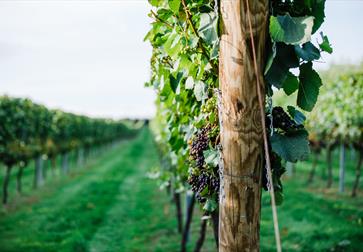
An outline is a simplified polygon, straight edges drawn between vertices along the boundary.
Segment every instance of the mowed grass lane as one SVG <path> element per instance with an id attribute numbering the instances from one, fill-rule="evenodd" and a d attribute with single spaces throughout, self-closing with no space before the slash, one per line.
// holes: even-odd
<path id="1" fill-rule="evenodd" d="M 176 224 L 171 211 L 168 207 L 170 203 L 166 196 L 161 197 L 154 181 L 150 181 L 146 176 L 148 170 L 153 166 L 157 165 L 157 157 L 150 133 L 144 129 L 136 139 L 123 143 L 102 157 L 90 167 L 82 170 L 74 177 L 57 184 L 58 188 L 49 188 L 53 193 L 47 193 L 46 188 L 33 192 L 45 195 L 39 201 L 19 208 L 14 212 L 2 213 L 0 217 L 0 251 L 25 251 L 29 252 L 56 251 L 174 251 L 178 244 L 178 237 L 175 230 Z"/>
<path id="2" fill-rule="evenodd" d="M 104 251 L 117 252 L 149 251 L 172 252 L 179 252 L 180 236 L 176 231 L 175 208 L 166 193 L 158 190 L 155 181 L 150 180 L 146 175 L 150 168 L 158 165 L 157 153 L 149 131 L 144 129 L 136 139 L 124 142 L 116 148 L 101 156 L 86 168 L 76 170 L 68 177 L 56 179 L 39 190 L 27 192 L 21 207 L 2 212 L 0 216 L 0 252 L 81 251 L 100 252 Z M 356 199 L 352 200 L 348 194 L 339 195 L 335 192 L 321 190 L 326 183 L 318 178 L 312 186 L 306 186 L 307 173 L 311 164 L 307 162 L 300 164 L 294 177 L 285 181 L 285 200 L 283 205 L 278 208 L 282 242 L 285 251 L 363 251 L 363 205 L 362 194 Z M 274 235 L 268 194 L 264 191 L 262 201 L 261 240 L 261 251 L 275 251 Z M 200 212 L 197 205 L 193 221 L 188 252 L 192 251 L 199 234 Z M 210 225 L 208 227 L 208 234 L 203 248 L 204 252 L 216 252 Z M 323 162 L 319 165 L 324 166 Z"/>

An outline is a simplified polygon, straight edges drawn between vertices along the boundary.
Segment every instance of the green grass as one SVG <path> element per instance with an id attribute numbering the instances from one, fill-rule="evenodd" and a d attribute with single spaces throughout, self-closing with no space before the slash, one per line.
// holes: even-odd
<path id="1" fill-rule="evenodd" d="M 119 251 L 158 251 L 175 252 L 179 250 L 180 236 L 176 230 L 175 208 L 170 199 L 164 191 L 159 191 L 155 182 L 147 178 L 147 172 L 153 167 L 158 165 L 157 153 L 148 130 L 143 130 L 135 139 L 123 142 L 115 148 L 108 151 L 92 161 L 85 167 L 72 170 L 70 176 L 49 176 L 45 185 L 37 190 L 31 190 L 33 167 L 28 167 L 24 176 L 24 196 L 16 196 L 13 179 L 10 189 L 11 198 L 9 206 L 0 210 L 0 252 L 84 251 L 97 252 L 108 251 L 112 252 Z M 339 195 L 336 191 L 337 182 L 331 190 L 323 190 L 326 182 L 319 177 L 321 173 L 318 169 L 316 182 L 309 186 L 305 185 L 310 162 L 299 164 L 293 178 L 285 179 L 285 200 L 283 205 L 278 208 L 281 234 L 284 251 L 363 251 L 363 206 L 362 193 L 355 201 L 349 197 L 349 193 Z M 268 194 L 263 192 L 261 230 L 261 251 L 274 251 L 274 236 Z M 189 250 L 191 252 L 198 235 L 201 214 L 197 207 L 192 226 Z M 210 226 L 208 226 L 208 234 L 203 251 L 208 252 L 216 251 Z M 348 161 L 347 184 L 348 190 L 353 177 L 353 162 Z M 319 170 L 325 166 L 322 160 L 319 164 Z"/>
<path id="2" fill-rule="evenodd" d="M 311 161 L 296 164 L 296 173 L 290 178 L 284 178 L 284 189 L 285 199 L 283 205 L 278 208 L 282 244 L 285 251 L 363 251 L 363 198 L 362 189 L 357 198 L 354 199 L 350 197 L 351 189 L 355 174 L 355 168 L 357 156 L 348 151 L 346 157 L 346 189 L 344 193 L 338 193 L 338 184 L 339 150 L 334 151 L 333 169 L 334 181 L 332 188 L 326 190 L 326 170 L 325 153 L 320 154 L 314 182 L 308 186 L 307 182 L 308 174 L 311 168 Z M 271 211 L 269 204 L 269 195 L 265 192 L 262 199 L 263 205 L 261 227 L 261 251 L 273 251 L 274 238 Z"/>

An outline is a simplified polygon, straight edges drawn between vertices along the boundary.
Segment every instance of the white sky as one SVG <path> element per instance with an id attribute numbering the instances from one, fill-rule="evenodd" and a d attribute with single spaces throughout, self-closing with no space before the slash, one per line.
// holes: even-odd
<path id="1" fill-rule="evenodd" d="M 149 76 L 149 59 L 151 55 L 151 49 L 148 43 L 142 41 L 149 28 L 150 20 L 147 16 L 149 6 L 146 0 L 106 0 L 60 1 L 48 0 L 38 1 L 0 0 L 0 94 L 27 97 L 51 107 L 73 112 L 96 116 L 120 118 L 121 117 L 139 117 L 152 116 L 154 112 L 154 92 L 143 87 Z M 328 0 L 326 11 L 327 18 L 323 30 L 329 37 L 334 48 L 334 55 L 324 55 L 325 62 L 359 62 L 363 57 L 363 2 L 355 0 Z M 318 68 L 326 68 L 328 64 L 319 63 Z"/>

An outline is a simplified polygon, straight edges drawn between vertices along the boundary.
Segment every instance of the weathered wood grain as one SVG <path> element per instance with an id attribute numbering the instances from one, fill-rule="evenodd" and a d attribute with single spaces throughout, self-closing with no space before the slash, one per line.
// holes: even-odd
<path id="1" fill-rule="evenodd" d="M 221 25 L 222 31 L 220 47 L 220 61 L 219 65 L 220 85 L 222 94 L 221 109 L 221 130 L 222 155 L 224 168 L 220 204 L 219 251 L 227 252 L 259 251 L 259 236 L 261 197 L 261 179 L 263 164 L 263 139 L 257 91 L 256 77 L 254 73 L 251 39 L 247 15 L 246 0 L 221 0 Z M 261 90 L 264 91 L 263 71 L 266 45 L 268 10 L 268 0 L 249 0 L 249 5 L 258 66 L 260 73 L 258 77 L 261 85 Z"/>

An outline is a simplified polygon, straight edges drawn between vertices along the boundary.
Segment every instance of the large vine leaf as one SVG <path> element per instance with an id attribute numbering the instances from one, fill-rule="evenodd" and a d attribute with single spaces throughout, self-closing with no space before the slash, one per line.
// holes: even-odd
<path id="1" fill-rule="evenodd" d="M 152 6 L 156 7 L 160 6 L 160 5 L 162 1 L 163 0 L 149 0 L 149 2 Z"/>
<path id="2" fill-rule="evenodd" d="M 217 210 L 218 204 L 214 199 L 208 199 L 205 204 L 204 203 L 203 210 L 204 210 L 208 212 L 213 212 L 216 208 Z"/>
<path id="3" fill-rule="evenodd" d="M 198 31 L 202 39 L 209 45 L 214 45 L 218 40 L 218 35 L 217 30 L 218 20 L 217 15 L 213 12 L 209 12 L 211 13 L 204 13 L 200 14 L 200 20 L 199 27 Z"/>
<path id="4" fill-rule="evenodd" d="M 181 0 L 168 0 L 169 8 L 176 14 L 180 13 L 179 12 L 180 4 L 181 4 Z"/>
<path id="5" fill-rule="evenodd" d="M 299 45 L 296 45 L 295 47 L 295 51 L 297 55 L 298 56 L 302 59 L 306 61 L 310 61 L 317 60 L 320 58 L 320 53 L 319 49 L 314 46 L 311 42 L 306 42 L 308 43 L 303 44 L 301 48 Z"/>
<path id="6" fill-rule="evenodd" d="M 292 17 L 288 14 L 282 16 L 270 16 L 270 34 L 273 41 L 278 42 L 283 42 L 287 44 L 297 45 L 302 44 L 307 42 L 311 40 L 312 29 L 314 22 L 314 17 L 309 16 L 301 17 Z"/>
<path id="7" fill-rule="evenodd" d="M 290 115 L 294 120 L 297 124 L 302 125 L 306 119 L 305 115 L 294 107 L 292 106 L 287 106 L 288 111 Z"/>
<path id="8" fill-rule="evenodd" d="M 272 46 L 268 55 L 265 68 L 264 73 L 264 75 L 266 75 L 271 67 L 277 52 L 276 51 L 276 45 L 275 41 L 272 45 Z"/>
<path id="9" fill-rule="evenodd" d="M 174 74 L 176 73 L 170 75 L 169 77 L 170 85 L 170 86 L 174 93 L 176 93 L 176 91 L 178 87 L 183 76 L 183 73 L 181 72 L 177 72 L 179 73 Z"/>
<path id="10" fill-rule="evenodd" d="M 295 132 L 287 135 L 287 134 L 274 133 L 270 138 L 271 144 L 273 151 L 277 153 L 280 157 L 289 162 L 295 163 L 298 161 L 305 160 L 308 158 L 310 151 L 309 147 L 308 134 L 305 130 L 302 130 Z"/>
<path id="11" fill-rule="evenodd" d="M 271 84 L 280 89 L 283 85 L 283 83 L 287 77 L 290 68 L 294 68 L 299 66 L 299 60 L 295 52 L 294 46 L 290 45 L 287 45 L 283 43 L 276 43 L 276 55 L 270 67 L 265 76 L 266 80 Z"/>
<path id="12" fill-rule="evenodd" d="M 283 83 L 283 88 L 284 92 L 288 95 L 290 95 L 296 91 L 299 87 L 299 81 L 297 77 L 293 74 L 290 72 L 288 72 L 287 76 L 284 82 Z"/>
<path id="13" fill-rule="evenodd" d="M 194 85 L 194 81 L 192 77 L 190 76 L 189 76 L 186 81 L 185 84 L 185 88 L 188 89 L 193 89 Z"/>
<path id="14" fill-rule="evenodd" d="M 210 149 L 205 151 L 204 150 L 203 155 L 205 159 L 205 162 L 209 165 L 213 166 L 211 167 L 216 167 L 218 165 L 220 156 L 218 151 L 214 149 Z"/>
<path id="15" fill-rule="evenodd" d="M 314 24 L 312 30 L 313 35 L 320 27 L 324 21 L 325 17 L 325 1 L 327 0 L 308 0 L 311 1 L 311 15 L 314 16 Z"/>
<path id="16" fill-rule="evenodd" d="M 164 45 L 164 49 L 167 54 L 172 57 L 176 57 L 181 50 L 183 49 L 183 44 L 179 41 L 181 40 L 181 36 L 175 31 L 173 31 L 173 33 L 169 35 L 167 40 Z"/>
<path id="17" fill-rule="evenodd" d="M 317 98 L 319 94 L 319 89 L 322 84 L 322 82 L 318 74 L 312 67 L 312 62 L 307 62 L 309 63 L 302 64 L 300 67 L 300 73 L 299 78 L 300 82 L 297 99 L 297 105 L 301 108 L 306 111 L 311 111 L 313 108 L 317 100 Z"/>
<path id="18" fill-rule="evenodd" d="M 208 96 L 206 84 L 201 81 L 196 81 L 194 87 L 194 94 L 197 100 L 198 101 L 202 101 L 208 98 Z"/>

